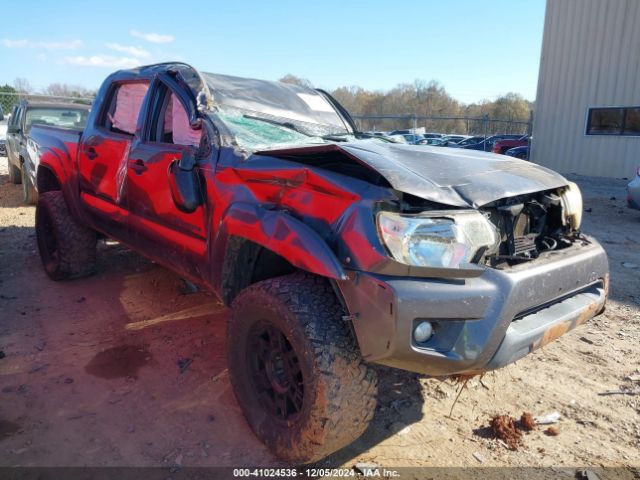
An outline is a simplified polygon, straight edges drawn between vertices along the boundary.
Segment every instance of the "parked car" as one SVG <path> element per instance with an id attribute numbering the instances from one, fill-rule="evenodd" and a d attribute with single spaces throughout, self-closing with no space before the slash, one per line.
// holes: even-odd
<path id="1" fill-rule="evenodd" d="M 416 142 L 416 145 L 424 145 L 441 146 L 445 146 L 446 142 L 441 138 L 426 138 Z"/>
<path id="2" fill-rule="evenodd" d="M 472 136 L 470 137 L 465 139 L 457 143 L 458 147 L 462 147 L 464 146 L 476 144 L 481 142 L 484 140 L 484 136 Z"/>
<path id="3" fill-rule="evenodd" d="M 46 125 L 61 128 L 82 129 L 85 125 L 89 110 L 89 106 L 80 104 L 69 104 L 42 102 L 31 102 L 23 100 L 14 107 L 7 131 L 7 156 L 9 171 L 9 180 L 16 185 L 22 183 L 23 189 L 23 199 L 26 204 L 36 203 L 37 195 L 36 181 L 37 157 L 33 155 L 35 146 L 33 144 L 29 147 L 28 138 L 33 125 Z"/>
<path id="4" fill-rule="evenodd" d="M 529 145 L 525 146 L 515 147 L 510 149 L 505 152 L 505 155 L 522 159 L 527 160 L 529 159 Z"/>
<path id="5" fill-rule="evenodd" d="M 401 134 L 404 138 L 407 144 L 415 144 L 425 138 L 421 135 L 415 134 Z"/>
<path id="6" fill-rule="evenodd" d="M 433 376 L 477 375 L 520 359 L 604 310 L 609 274 L 606 254 L 596 240 L 581 233 L 582 200 L 578 187 L 558 174 L 528 162 L 512 169 L 513 160 L 493 154 L 425 148 L 361 139 L 348 112 L 327 93 L 302 86 L 204 73 L 182 63 L 166 63 L 115 72 L 102 84 L 84 130 L 35 125 L 30 132 L 40 163 L 37 174 L 36 240 L 45 271 L 54 280 L 77 278 L 95 272 L 97 236 L 112 237 L 217 295 L 232 309 L 227 329 L 228 374 L 239 405 L 256 435 L 278 456 L 294 464 L 316 461 L 356 440 L 373 418 L 376 404 L 376 374 L 372 362 Z"/>
<path id="7" fill-rule="evenodd" d="M 455 144 L 457 144 L 462 141 L 468 138 L 469 138 L 469 136 L 463 135 L 446 135 L 441 138 L 444 140 L 448 143 Z"/>
<path id="8" fill-rule="evenodd" d="M 505 139 L 517 139 L 521 137 L 521 135 L 501 134 L 497 135 L 493 135 L 484 139 L 477 143 L 473 144 L 466 145 L 461 147 L 462 148 L 474 150 L 480 150 L 489 152 L 492 150 L 494 143 L 500 140 Z"/>
<path id="9" fill-rule="evenodd" d="M 7 124 L 7 120 L 1 105 L 0 108 L 0 156 L 7 156 L 6 149 L 6 144 Z"/>
<path id="10" fill-rule="evenodd" d="M 440 138 L 444 136 L 444 135 L 440 133 L 429 132 L 427 133 L 422 134 L 423 137 L 428 139 L 429 138 Z"/>
<path id="11" fill-rule="evenodd" d="M 526 135 L 516 139 L 500 139 L 493 143 L 492 150 L 493 153 L 504 154 L 508 149 L 523 146 L 528 146 L 530 141 L 528 136 Z"/>
<path id="12" fill-rule="evenodd" d="M 628 207 L 634 209 L 640 210 L 640 165 L 636 172 L 636 177 L 628 184 L 627 189 L 627 197 Z"/>

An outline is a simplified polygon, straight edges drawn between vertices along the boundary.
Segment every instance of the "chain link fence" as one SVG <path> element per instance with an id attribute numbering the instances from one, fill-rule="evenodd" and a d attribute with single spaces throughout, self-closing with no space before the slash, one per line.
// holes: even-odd
<path id="1" fill-rule="evenodd" d="M 0 92 L 0 105 L 5 115 L 10 114 L 13 106 L 17 104 L 22 100 L 26 100 L 32 102 L 63 103 L 69 103 L 90 104 L 93 102 L 93 98 L 85 97 L 77 97 L 55 96 L 40 94 L 28 94 L 14 93 Z"/>
<path id="2" fill-rule="evenodd" d="M 414 114 L 400 115 L 381 115 L 377 116 L 367 115 L 352 115 L 360 131 L 387 131 L 424 128 L 426 132 L 448 134 L 490 136 L 496 134 L 513 134 L 530 135 L 532 129 L 533 111 L 530 116 L 528 121 L 498 119 L 492 119 L 487 115 L 480 117 L 450 116 L 419 116 Z"/>

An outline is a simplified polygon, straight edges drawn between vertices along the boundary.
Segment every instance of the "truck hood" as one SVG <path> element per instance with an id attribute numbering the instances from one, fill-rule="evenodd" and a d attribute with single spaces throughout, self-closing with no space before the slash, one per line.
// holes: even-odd
<path id="1" fill-rule="evenodd" d="M 500 199 L 567 186 L 567 180 L 551 170 L 529 162 L 501 155 L 471 150 L 442 147 L 416 146 L 397 144 L 384 144 L 370 141 L 353 142 L 279 150 L 260 152 L 264 155 L 288 157 L 295 151 L 294 157 L 316 156 L 323 152 L 339 150 L 348 156 L 376 171 L 386 179 L 394 189 L 431 201 L 451 206 L 476 208 Z"/>

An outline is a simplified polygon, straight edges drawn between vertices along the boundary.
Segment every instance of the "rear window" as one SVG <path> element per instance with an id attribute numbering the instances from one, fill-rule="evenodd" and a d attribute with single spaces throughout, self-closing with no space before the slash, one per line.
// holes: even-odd
<path id="1" fill-rule="evenodd" d="M 83 109 L 61 108 L 53 108 L 48 107 L 44 108 L 31 108 L 27 109 L 25 117 L 25 131 L 28 133 L 33 125 L 37 124 L 42 125 L 61 127 L 65 128 L 82 129 L 86 124 L 88 114 L 88 110 Z"/>
<path id="2" fill-rule="evenodd" d="M 135 133 L 142 104 L 147 92 L 149 86 L 148 82 L 132 82 L 115 85 L 110 94 L 110 98 L 108 108 L 100 122 L 101 125 L 116 133 L 131 135 Z"/>

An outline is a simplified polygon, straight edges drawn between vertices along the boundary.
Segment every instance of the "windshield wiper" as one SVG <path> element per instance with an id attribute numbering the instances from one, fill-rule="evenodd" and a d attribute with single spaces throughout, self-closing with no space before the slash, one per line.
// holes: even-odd
<path id="1" fill-rule="evenodd" d="M 249 119 L 261 121 L 267 123 L 278 126 L 286 128 L 310 137 L 315 136 L 301 130 L 294 124 L 290 122 L 282 122 L 262 117 L 244 114 L 243 117 Z"/>

